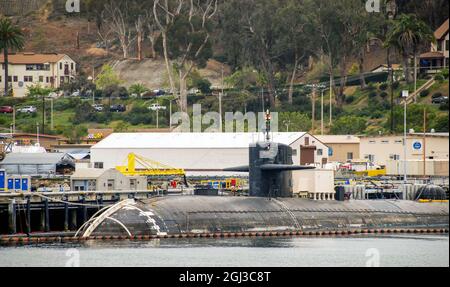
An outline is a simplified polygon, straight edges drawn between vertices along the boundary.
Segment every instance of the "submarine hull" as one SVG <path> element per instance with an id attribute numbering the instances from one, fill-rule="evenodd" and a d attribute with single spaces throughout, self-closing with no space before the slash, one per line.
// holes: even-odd
<path id="1" fill-rule="evenodd" d="M 351 201 L 347 202 L 327 201 L 314 201 L 301 199 L 287 198 L 273 199 L 245 197 L 212 197 L 190 196 L 174 196 L 138 201 L 123 206 L 116 211 L 96 226 L 91 235 L 131 236 L 148 235 L 200 233 L 278 232 L 283 231 L 309 231 L 400 228 L 449 228 L 449 208 L 448 203 L 420 203 L 409 201 Z"/>

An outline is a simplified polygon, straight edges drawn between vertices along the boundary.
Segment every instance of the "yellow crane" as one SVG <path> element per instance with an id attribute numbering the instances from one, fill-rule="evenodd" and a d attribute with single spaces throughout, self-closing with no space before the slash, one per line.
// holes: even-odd
<path id="1" fill-rule="evenodd" d="M 185 177 L 186 174 L 184 170 L 171 167 L 135 154 L 131 152 L 128 156 L 128 161 L 126 166 L 117 166 L 116 169 L 120 172 L 125 175 L 132 176 L 181 176 Z M 136 168 L 138 163 L 142 168 Z"/>

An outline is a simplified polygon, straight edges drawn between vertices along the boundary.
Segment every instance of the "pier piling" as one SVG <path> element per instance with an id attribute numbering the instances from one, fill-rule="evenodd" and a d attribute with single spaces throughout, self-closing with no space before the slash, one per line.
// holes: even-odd
<path id="1" fill-rule="evenodd" d="M 15 234 L 17 233 L 16 222 L 16 203 L 14 198 L 9 204 L 8 207 L 8 215 L 9 233 L 11 234 Z"/>
<path id="2" fill-rule="evenodd" d="M 26 221 L 27 235 L 29 236 L 31 233 L 31 201 L 30 197 L 27 197 L 26 206 Z"/>
<path id="3" fill-rule="evenodd" d="M 69 231 L 69 205 L 70 204 L 66 203 L 64 205 L 64 231 Z M 67 197 L 63 200 L 68 201 Z"/>
<path id="4" fill-rule="evenodd" d="M 49 204 L 48 199 L 45 199 L 44 202 L 44 228 L 45 232 L 49 232 L 50 230 L 50 223 Z"/>

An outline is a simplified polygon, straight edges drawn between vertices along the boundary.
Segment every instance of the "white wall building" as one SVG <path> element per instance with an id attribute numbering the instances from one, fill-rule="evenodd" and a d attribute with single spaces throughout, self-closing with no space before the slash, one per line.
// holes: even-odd
<path id="1" fill-rule="evenodd" d="M 397 161 L 404 160 L 403 136 L 380 136 L 378 137 L 361 137 L 360 148 L 360 153 L 361 159 L 380 165 L 385 165 L 392 160 Z M 427 133 L 425 139 L 425 146 L 423 139 L 423 134 L 419 133 L 410 133 L 407 137 L 406 146 L 407 156 L 406 160 L 423 160 L 424 145 L 425 147 L 426 160 L 449 160 L 449 133 Z"/>
<path id="2" fill-rule="evenodd" d="M 175 168 L 182 168 L 188 171 L 219 171 L 227 168 L 248 165 L 248 149 L 250 144 L 264 141 L 264 135 L 260 133 L 114 133 L 91 148 L 91 167 L 108 169 L 126 165 L 127 157 L 130 152 Z M 308 133 L 272 133 L 272 140 L 293 147 L 293 164 L 315 164 L 319 166 L 327 162 L 328 152 L 328 147 Z"/>
<path id="3" fill-rule="evenodd" d="M 68 55 L 52 53 L 45 54 L 25 53 L 8 54 L 9 66 L 9 73 L 8 81 L 11 85 L 14 97 L 25 97 L 28 91 L 28 87 L 39 84 L 43 87 L 59 88 L 63 83 L 68 82 L 75 77 L 77 69 L 76 63 Z M 4 75 L 5 71 L 4 57 L 0 54 L 0 92 L 4 92 L 4 85 L 6 80 Z"/>

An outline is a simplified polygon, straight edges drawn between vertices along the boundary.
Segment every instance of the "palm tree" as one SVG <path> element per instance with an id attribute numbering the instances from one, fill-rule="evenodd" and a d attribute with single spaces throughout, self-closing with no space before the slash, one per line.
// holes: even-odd
<path id="1" fill-rule="evenodd" d="M 388 32 L 385 45 L 388 47 L 392 47 L 398 50 L 401 55 L 403 60 L 402 62 L 405 78 L 408 83 L 412 83 L 412 78 L 409 65 L 409 60 L 411 56 L 417 57 L 416 56 L 421 46 L 425 44 L 429 44 L 435 41 L 434 33 L 430 27 L 426 23 L 419 19 L 418 19 L 416 15 L 409 15 L 403 14 L 396 20 L 392 22 L 393 28 Z"/>
<path id="2" fill-rule="evenodd" d="M 8 68 L 8 54 L 10 50 L 19 50 L 23 49 L 24 45 L 24 36 L 20 28 L 14 25 L 9 18 L 4 17 L 0 17 L 0 50 L 3 50 L 4 57 L 5 79 L 5 87 L 4 94 L 6 97 L 9 93 Z"/>

